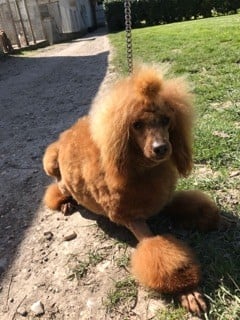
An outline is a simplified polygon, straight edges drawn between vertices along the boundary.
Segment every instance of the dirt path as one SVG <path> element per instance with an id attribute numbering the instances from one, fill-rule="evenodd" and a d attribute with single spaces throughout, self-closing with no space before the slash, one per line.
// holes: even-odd
<path id="1" fill-rule="evenodd" d="M 134 243 L 133 239 L 126 230 L 118 228 L 107 221 L 90 214 L 83 208 L 69 217 L 65 217 L 59 213 L 53 213 L 41 205 L 44 188 L 49 182 L 42 169 L 41 160 L 45 147 L 56 138 L 59 133 L 71 125 L 77 118 L 86 113 L 93 97 L 115 75 L 109 66 L 109 42 L 103 30 L 84 38 L 53 46 L 20 56 L 15 56 L 0 62 L 0 140 L 1 146 L 0 163 L 1 193 L 0 210 L 0 272 L 1 276 L 0 291 L 0 316 L 1 320 L 22 319 L 35 319 L 35 314 L 30 307 L 37 301 L 41 301 L 45 309 L 40 319 L 97 319 L 147 319 L 153 316 L 153 311 L 161 305 L 160 301 L 145 298 L 147 293 L 141 289 L 137 290 L 126 269 L 131 247 L 125 243 Z M 78 235 L 73 240 L 65 242 L 64 238 L 74 232 Z M 123 296 L 117 298 L 119 291 Z"/>

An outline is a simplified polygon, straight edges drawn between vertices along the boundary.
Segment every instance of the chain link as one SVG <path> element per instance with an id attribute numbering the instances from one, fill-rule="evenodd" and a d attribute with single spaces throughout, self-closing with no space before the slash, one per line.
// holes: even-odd
<path id="1" fill-rule="evenodd" d="M 132 41 L 131 28 L 132 24 L 131 17 L 131 0 L 125 0 L 124 3 L 125 21 L 126 39 L 126 48 L 127 54 L 128 72 L 131 73 L 132 73 L 133 68 L 132 53 Z"/>

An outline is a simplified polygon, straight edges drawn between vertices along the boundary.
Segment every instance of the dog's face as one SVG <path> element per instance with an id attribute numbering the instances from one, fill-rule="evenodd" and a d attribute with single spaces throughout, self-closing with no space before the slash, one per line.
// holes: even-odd
<path id="1" fill-rule="evenodd" d="M 169 158 L 172 152 L 172 148 L 171 144 L 169 140 L 169 129 L 171 125 L 172 120 L 172 116 L 170 110 L 163 106 L 146 106 L 138 113 L 134 116 L 131 122 L 130 127 L 130 138 L 143 156 L 147 159 L 151 161 L 153 165 L 161 162 Z"/>
<path id="2" fill-rule="evenodd" d="M 100 99 L 97 99 L 91 111 L 91 133 L 94 141 L 98 147 L 101 153 L 101 159 L 105 166 L 121 169 L 128 168 L 127 164 L 134 166 L 149 167 L 156 166 L 171 157 L 172 164 L 175 165 L 180 175 L 186 176 L 190 173 L 192 166 L 192 141 L 191 137 L 192 121 L 192 114 L 191 95 L 188 87 L 186 83 L 182 78 L 164 79 L 159 70 L 151 67 L 143 66 L 138 69 L 126 78 L 120 79 L 110 91 Z"/>

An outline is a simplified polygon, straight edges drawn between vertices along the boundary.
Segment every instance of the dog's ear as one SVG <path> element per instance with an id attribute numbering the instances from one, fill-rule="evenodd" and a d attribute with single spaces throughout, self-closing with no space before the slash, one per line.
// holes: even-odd
<path id="1" fill-rule="evenodd" d="M 97 145 L 100 151 L 102 163 L 106 167 L 114 169 L 118 168 L 119 169 L 124 167 L 127 151 L 129 133 L 128 114 L 125 107 L 128 101 L 125 101 L 127 95 L 121 91 L 121 86 L 117 86 L 111 91 L 101 97 L 96 99 L 92 107 L 90 114 L 90 122 L 92 138 Z"/>
<path id="2" fill-rule="evenodd" d="M 167 80 L 164 84 L 162 95 L 166 103 L 173 112 L 173 122 L 170 128 L 170 141 L 172 145 L 172 157 L 180 175 L 183 176 L 188 176 L 191 171 L 193 163 L 192 156 L 192 134 L 193 116 L 192 99 L 192 95 L 185 80 L 181 78 Z"/>

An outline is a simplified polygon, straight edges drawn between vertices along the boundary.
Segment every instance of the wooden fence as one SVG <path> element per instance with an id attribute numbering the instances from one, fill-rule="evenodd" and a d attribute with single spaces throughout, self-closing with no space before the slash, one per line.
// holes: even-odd
<path id="1" fill-rule="evenodd" d="M 12 44 L 20 48 L 28 46 L 34 44 L 46 39 L 44 32 L 41 19 L 38 5 L 36 0 L 0 0 L 0 29 L 5 31 Z"/>

